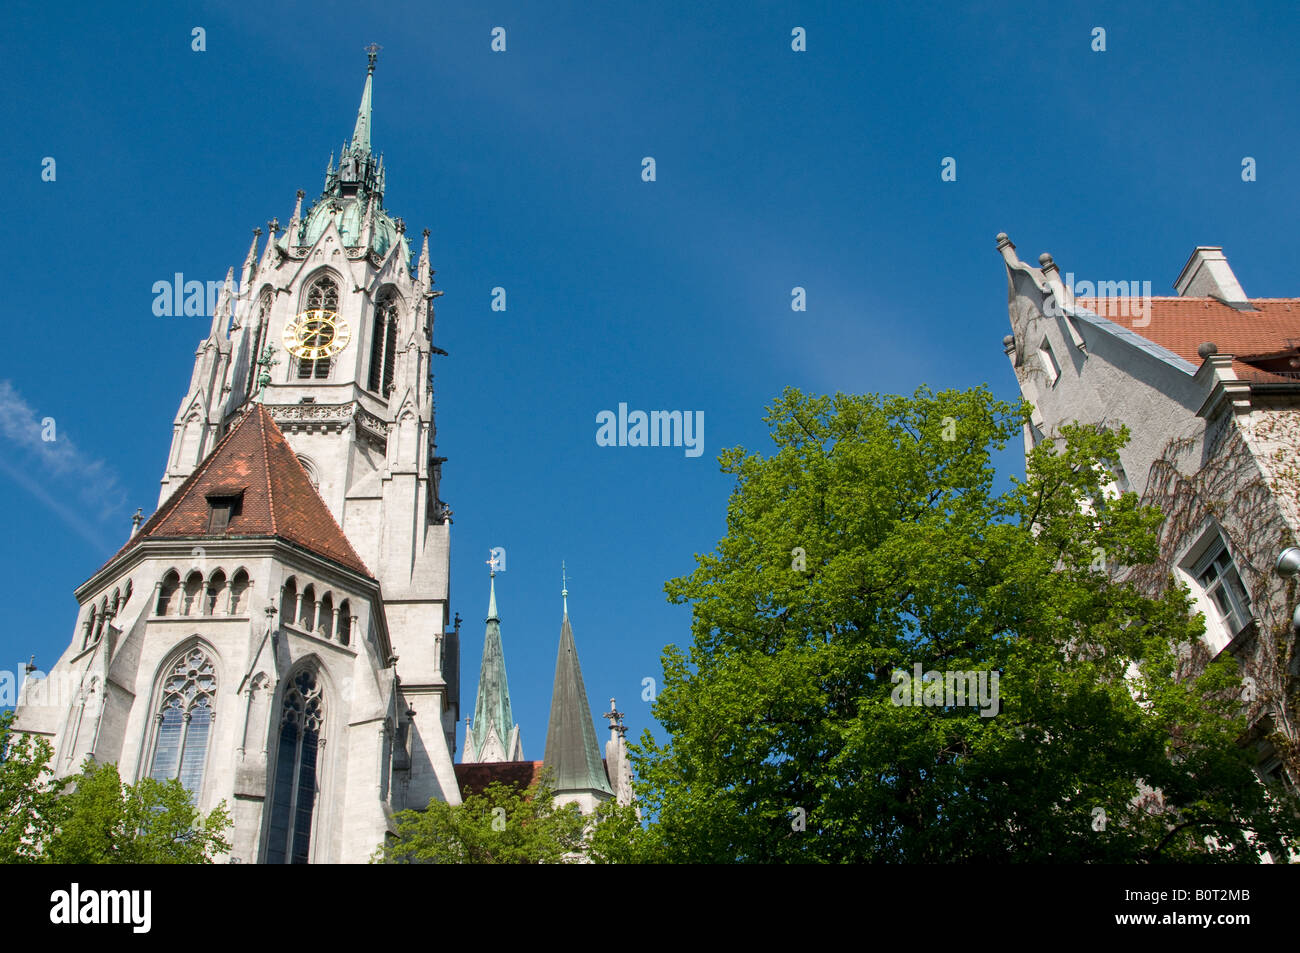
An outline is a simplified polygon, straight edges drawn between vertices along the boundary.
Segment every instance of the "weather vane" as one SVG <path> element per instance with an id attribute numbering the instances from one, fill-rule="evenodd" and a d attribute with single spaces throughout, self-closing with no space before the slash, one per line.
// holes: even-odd
<path id="1" fill-rule="evenodd" d="M 368 55 L 368 71 L 373 72 L 378 54 L 383 48 L 376 43 L 372 42 L 365 49 Z"/>

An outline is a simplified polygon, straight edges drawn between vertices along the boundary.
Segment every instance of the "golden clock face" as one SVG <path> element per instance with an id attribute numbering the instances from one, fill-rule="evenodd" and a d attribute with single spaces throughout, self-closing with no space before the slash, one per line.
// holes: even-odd
<path id="1" fill-rule="evenodd" d="M 320 309 L 304 311 L 286 325 L 283 336 L 283 343 L 286 349 L 296 357 L 305 360 L 316 360 L 333 356 L 345 349 L 350 341 L 351 330 L 336 312 Z"/>

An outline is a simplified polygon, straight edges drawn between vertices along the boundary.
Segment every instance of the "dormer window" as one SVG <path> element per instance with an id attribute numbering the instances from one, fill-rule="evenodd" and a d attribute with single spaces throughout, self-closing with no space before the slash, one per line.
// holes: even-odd
<path id="1" fill-rule="evenodd" d="M 214 535 L 225 534 L 232 517 L 239 515 L 242 502 L 243 488 L 218 489 L 210 493 L 206 497 L 209 509 L 208 535 Z"/>

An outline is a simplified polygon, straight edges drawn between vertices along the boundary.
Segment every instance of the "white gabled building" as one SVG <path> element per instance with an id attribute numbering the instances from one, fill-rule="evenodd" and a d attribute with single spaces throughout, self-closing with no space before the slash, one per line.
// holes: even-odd
<path id="1" fill-rule="evenodd" d="M 1225 651 L 1237 657 L 1248 680 L 1253 730 L 1261 774 L 1294 785 L 1300 778 L 1298 699 L 1300 664 L 1291 615 L 1300 601 L 1300 589 L 1273 569 L 1278 556 L 1300 536 L 1300 298 L 1248 299 L 1219 247 L 1197 247 L 1175 283 L 1176 296 L 1144 297 L 1133 282 L 1102 282 L 1092 289 L 1102 293 L 1076 299 L 1050 255 L 1041 255 L 1038 268 L 1020 261 L 1008 236 L 1000 233 L 996 242 L 1006 267 L 1011 334 L 1003 340 L 1023 396 L 1033 407 L 1032 421 L 1025 429 L 1026 450 L 1057 435 L 1062 425 L 1077 422 L 1131 430 L 1131 439 L 1113 470 L 1114 489 L 1133 492 L 1165 512 L 1158 563 L 1136 571 L 1136 578 L 1152 593 L 1175 581 L 1187 585 L 1206 619 L 1206 634 L 1188 661 L 1194 667 Z"/>

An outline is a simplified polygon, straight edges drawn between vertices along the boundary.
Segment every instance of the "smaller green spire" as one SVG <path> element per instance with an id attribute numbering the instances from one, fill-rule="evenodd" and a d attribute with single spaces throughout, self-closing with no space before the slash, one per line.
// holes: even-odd
<path id="1" fill-rule="evenodd" d="M 372 43 L 365 49 L 368 55 L 368 68 L 361 101 L 350 147 L 354 151 L 370 152 L 371 144 L 370 137 L 372 117 L 372 79 L 378 53 L 381 48 L 378 44 Z"/>

